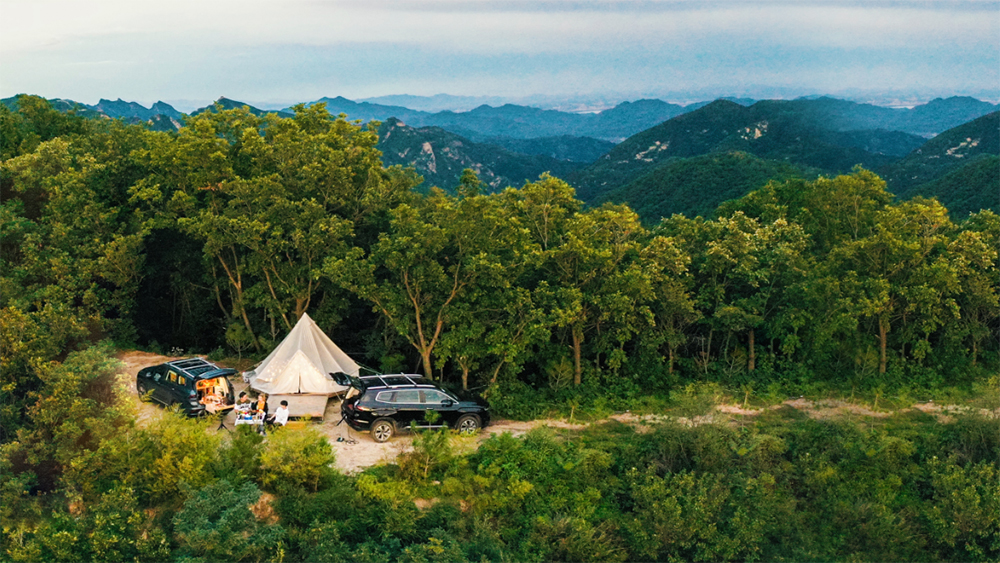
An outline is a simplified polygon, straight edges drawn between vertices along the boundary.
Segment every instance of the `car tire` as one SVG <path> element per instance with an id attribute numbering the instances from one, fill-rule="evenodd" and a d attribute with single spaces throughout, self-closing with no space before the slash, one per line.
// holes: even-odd
<path id="1" fill-rule="evenodd" d="M 136 383 L 137 392 L 140 397 L 144 395 L 147 391 L 146 385 L 145 383 L 140 381 Z"/>
<path id="2" fill-rule="evenodd" d="M 460 417 L 456 423 L 456 428 L 461 435 L 470 434 L 479 430 L 481 425 L 479 418 L 474 415 L 467 414 Z"/>
<path id="3" fill-rule="evenodd" d="M 383 443 L 389 440 L 394 435 L 395 431 L 394 425 L 392 421 L 388 419 L 378 419 L 372 424 L 371 431 L 371 435 L 374 441 L 379 443 Z"/>

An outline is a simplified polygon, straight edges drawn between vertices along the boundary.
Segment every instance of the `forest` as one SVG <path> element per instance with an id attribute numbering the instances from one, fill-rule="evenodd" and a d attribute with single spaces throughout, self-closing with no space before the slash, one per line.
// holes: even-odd
<path id="1" fill-rule="evenodd" d="M 207 423 L 167 415 L 159 425 L 145 425 L 122 394 L 114 350 L 134 348 L 215 358 L 263 358 L 306 310 L 340 347 L 376 372 L 419 372 L 448 386 L 484 395 L 497 416 L 525 419 L 563 412 L 600 413 L 675 403 L 713 386 L 746 398 L 830 393 L 883 397 L 959 397 L 996 410 L 1000 217 L 987 209 L 955 222 L 936 199 L 897 200 L 870 170 L 811 180 L 782 177 L 699 218 L 675 215 L 647 228 L 626 204 L 584 205 L 565 181 L 547 174 L 520 186 L 492 192 L 468 169 L 457 186 L 426 187 L 412 170 L 381 164 L 376 121 L 365 126 L 329 114 L 322 104 L 295 106 L 293 118 L 222 108 L 190 117 L 177 133 L 54 110 L 43 98 L 20 96 L 16 111 L 0 105 L 0 363 L 0 467 L 5 561 L 269 561 L 994 560 L 1000 556 L 1000 493 L 997 489 L 1000 422 L 972 411 L 945 425 L 921 413 L 900 413 L 875 421 L 808 419 L 786 410 L 737 425 L 684 426 L 667 420 L 642 431 L 609 421 L 572 434 L 546 430 L 490 437 L 473 453 L 459 453 L 447 432 L 421 432 L 398 462 L 346 476 L 333 469 L 330 446 L 313 431 L 224 436 L 207 431 Z"/>

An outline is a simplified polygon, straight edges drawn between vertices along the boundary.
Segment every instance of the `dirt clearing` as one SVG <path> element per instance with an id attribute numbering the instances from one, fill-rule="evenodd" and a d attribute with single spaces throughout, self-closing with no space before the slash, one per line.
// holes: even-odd
<path id="1" fill-rule="evenodd" d="M 672 421 L 689 426 L 711 423 L 735 422 L 740 417 L 753 417 L 768 411 L 788 407 L 798 410 L 815 419 L 826 419 L 849 416 L 880 418 L 890 416 L 891 412 L 874 410 L 865 406 L 838 400 L 823 400 L 815 401 L 799 398 L 761 409 L 749 409 L 734 405 L 721 404 L 714 407 L 713 411 L 700 416 L 686 417 L 651 414 L 639 416 L 628 412 L 614 415 L 608 418 L 632 426 L 639 432 L 649 431 L 651 424 Z M 323 420 L 313 426 L 327 437 L 336 455 L 336 465 L 342 472 L 353 473 L 374 465 L 394 462 L 399 455 L 412 450 L 412 437 L 405 432 L 384 443 L 376 443 L 367 432 L 361 433 L 352 430 L 345 424 L 340 424 L 340 400 L 332 397 L 327 404 Z M 140 424 L 154 423 L 164 412 L 162 405 L 139 401 L 135 385 L 135 375 L 140 369 L 180 358 L 135 351 L 123 351 L 117 356 L 124 364 L 123 383 L 136 402 Z M 563 420 L 545 419 L 529 421 L 496 420 L 473 438 L 456 438 L 454 444 L 460 452 L 472 451 L 491 436 L 507 432 L 519 436 L 539 427 L 579 430 L 586 428 L 588 424 L 567 422 Z M 930 403 L 918 403 L 903 411 L 914 409 L 933 415 L 942 423 L 952 422 L 954 413 L 976 411 L 986 416 L 999 417 L 1000 412 L 956 406 L 947 406 Z M 237 394 L 248 387 L 240 377 L 230 379 Z M 223 421 L 228 429 L 234 428 L 235 415 L 229 410 Z"/>
<path id="2" fill-rule="evenodd" d="M 352 473 L 374 465 L 393 462 L 401 453 L 412 451 L 412 437 L 405 432 L 384 443 L 375 442 L 367 432 L 361 433 L 352 430 L 345 424 L 340 424 L 340 400 L 332 397 L 327 404 L 323 420 L 312 426 L 327 437 L 336 455 L 336 465 L 341 471 Z M 122 351 L 117 356 L 124 364 L 122 382 L 135 399 L 141 425 L 155 423 L 163 414 L 164 408 L 157 403 L 147 403 L 139 401 L 135 383 L 135 375 L 140 369 L 182 358 L 159 355 L 138 351 Z M 458 439 L 455 444 L 458 449 L 471 451 L 492 435 L 508 432 L 516 436 L 524 434 L 536 427 L 543 426 L 572 429 L 584 429 L 586 424 L 572 424 L 557 420 L 540 420 L 525 422 L 500 420 L 494 422 L 472 439 Z M 230 378 L 237 395 L 248 387 L 240 377 Z M 222 420 L 228 429 L 234 428 L 235 416 L 230 410 Z M 218 362 L 221 367 L 230 367 Z M 227 430 L 211 430 L 223 432 Z"/>

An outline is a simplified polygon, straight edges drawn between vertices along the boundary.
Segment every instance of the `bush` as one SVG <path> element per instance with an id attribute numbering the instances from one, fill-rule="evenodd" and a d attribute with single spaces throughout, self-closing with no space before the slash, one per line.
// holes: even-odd
<path id="1" fill-rule="evenodd" d="M 450 441 L 450 433 L 447 427 L 443 427 L 438 430 L 413 430 L 413 451 L 407 452 L 400 456 L 398 462 L 402 475 L 406 478 L 413 480 L 427 479 L 433 471 L 437 472 L 445 469 L 452 461 L 454 456 Z"/>
<path id="2" fill-rule="evenodd" d="M 196 491 L 191 491 L 181 510 L 173 518 L 174 530 L 179 542 L 182 554 L 214 561 L 261 561 L 279 559 L 279 550 L 285 533 L 281 525 L 260 523 L 251 510 L 251 506 L 258 502 L 262 493 L 252 482 L 235 483 L 221 480 Z"/>
<path id="3" fill-rule="evenodd" d="M 282 428 L 270 434 L 260 457 L 260 483 L 266 490 L 281 493 L 296 489 L 317 492 L 322 484 L 337 474 L 334 468 L 335 456 L 327 439 L 314 429 L 293 430 Z"/>
<path id="4" fill-rule="evenodd" d="M 264 448 L 264 438 L 249 425 L 240 425 L 235 427 L 229 442 L 219 453 L 219 468 L 218 472 L 220 477 L 235 482 L 250 480 L 258 481 L 260 476 L 261 459 Z"/>

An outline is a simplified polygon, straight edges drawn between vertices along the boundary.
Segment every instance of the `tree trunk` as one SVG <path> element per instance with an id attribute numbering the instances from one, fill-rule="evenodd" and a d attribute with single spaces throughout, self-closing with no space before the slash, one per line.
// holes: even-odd
<path id="1" fill-rule="evenodd" d="M 571 332 L 572 336 L 574 363 L 574 385 L 577 386 L 581 385 L 582 381 L 581 348 L 583 337 L 582 332 L 583 331 L 574 326 Z"/>
<path id="2" fill-rule="evenodd" d="M 231 285 L 234 289 L 236 294 L 234 308 L 238 307 L 240 313 L 253 343 L 255 351 L 260 352 L 260 345 L 247 315 L 244 303 L 244 296 L 242 288 L 242 276 L 239 268 L 239 261 L 235 257 L 235 251 L 232 251 L 234 255 L 234 267 L 232 271 L 223 258 L 221 254 L 217 255 L 217 259 L 226 273 Z"/>
<path id="3" fill-rule="evenodd" d="M 672 375 L 674 372 L 674 345 L 668 345 L 668 373 Z"/>
<path id="4" fill-rule="evenodd" d="M 255 351 L 260 352 L 261 348 L 257 338 L 253 330 L 245 309 L 241 304 L 241 314 L 251 338 Z M 242 295 L 240 300 L 242 303 Z"/>
<path id="5" fill-rule="evenodd" d="M 502 366 L 503 366 L 504 362 L 503 360 L 498 363 L 490 380 L 490 385 L 491 385 L 495 384 Z"/>
<path id="6" fill-rule="evenodd" d="M 466 365 L 461 365 L 462 373 L 461 379 L 462 381 L 462 387 L 463 391 L 468 391 L 468 378 L 469 370 Z"/>
<path id="7" fill-rule="evenodd" d="M 427 377 L 431 380 L 433 380 L 433 374 L 431 358 L 431 350 L 426 347 L 420 350 L 425 373 Z"/>
<path id="8" fill-rule="evenodd" d="M 268 270 L 264 269 L 265 278 L 270 292 L 273 300 L 276 304 L 280 302 L 277 296 L 272 283 Z M 293 327 L 292 325 L 283 311 L 279 311 L 287 329 L 290 331 Z"/>
<path id="9" fill-rule="evenodd" d="M 749 339 L 748 346 L 749 344 L 748 367 L 749 371 L 755 371 L 755 332 L 752 327 L 749 332 Z"/>
<path id="10" fill-rule="evenodd" d="M 714 328 L 710 328 L 708 337 L 703 346 L 702 353 L 701 351 L 702 358 L 703 372 L 707 375 L 710 362 L 711 362 L 711 350 L 714 333 Z"/>
<path id="11" fill-rule="evenodd" d="M 887 355 L 887 342 L 888 322 L 880 317 L 879 322 L 880 357 L 879 370 L 880 375 L 886 373 Z"/>
<path id="12" fill-rule="evenodd" d="M 977 339 L 973 337 L 972 344 L 972 352 L 971 365 L 976 368 L 977 362 L 977 354 L 978 348 L 977 343 Z"/>

